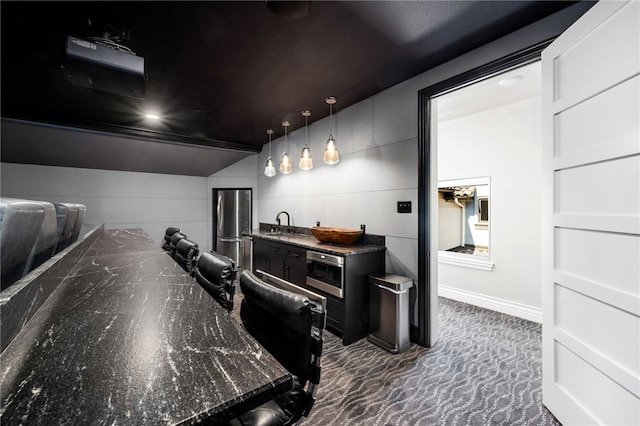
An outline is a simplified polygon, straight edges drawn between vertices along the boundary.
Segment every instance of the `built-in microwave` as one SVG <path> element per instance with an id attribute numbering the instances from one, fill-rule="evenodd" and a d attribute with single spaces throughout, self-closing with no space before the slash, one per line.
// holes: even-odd
<path id="1" fill-rule="evenodd" d="M 319 252 L 307 251 L 306 262 L 307 267 L 306 284 L 310 287 L 314 288 L 323 292 L 339 298 L 343 298 L 344 268 L 344 257 Z"/>

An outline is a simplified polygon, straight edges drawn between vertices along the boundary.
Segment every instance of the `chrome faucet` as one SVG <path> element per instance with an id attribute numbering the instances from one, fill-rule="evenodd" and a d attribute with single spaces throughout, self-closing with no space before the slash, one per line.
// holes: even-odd
<path id="1" fill-rule="evenodd" d="M 282 211 L 278 213 L 276 217 L 276 221 L 279 226 L 281 225 L 280 215 L 285 214 L 287 217 L 287 230 L 289 233 L 290 223 L 290 217 L 289 213 L 285 211 Z"/>

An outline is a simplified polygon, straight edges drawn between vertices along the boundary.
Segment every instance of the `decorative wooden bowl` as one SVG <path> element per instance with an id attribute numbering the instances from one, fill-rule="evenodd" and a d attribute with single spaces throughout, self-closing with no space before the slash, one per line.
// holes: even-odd
<path id="1" fill-rule="evenodd" d="M 348 245 L 354 244 L 363 233 L 362 230 L 349 229 L 345 228 L 323 227 L 311 227 L 310 229 L 315 238 L 321 242 L 334 243 Z"/>

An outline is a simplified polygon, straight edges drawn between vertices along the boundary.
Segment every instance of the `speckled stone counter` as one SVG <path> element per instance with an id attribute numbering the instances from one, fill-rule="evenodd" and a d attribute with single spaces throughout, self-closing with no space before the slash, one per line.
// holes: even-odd
<path id="1" fill-rule="evenodd" d="M 384 243 L 380 244 L 368 244 L 344 245 L 319 242 L 313 235 L 298 232 L 290 233 L 285 232 L 276 234 L 257 229 L 252 231 L 249 235 L 255 238 L 259 238 L 286 243 L 307 249 L 324 252 L 336 255 L 345 256 L 386 250 Z"/>
<path id="2" fill-rule="evenodd" d="M 257 405 L 291 388 L 292 377 L 189 276 L 141 230 L 109 230 L 102 233 L 70 271 L 68 275 L 1 354 L 1 424 L 187 424 L 228 411 L 240 410 Z"/>

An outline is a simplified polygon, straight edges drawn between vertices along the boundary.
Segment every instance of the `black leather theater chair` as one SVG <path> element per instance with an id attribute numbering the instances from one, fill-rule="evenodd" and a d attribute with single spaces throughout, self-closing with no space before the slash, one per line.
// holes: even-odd
<path id="1" fill-rule="evenodd" d="M 174 257 L 175 261 L 187 272 L 193 276 L 195 269 L 198 256 L 199 250 L 198 244 L 185 238 L 178 240 L 176 247 L 176 251 Z"/>
<path id="2" fill-rule="evenodd" d="M 197 266 L 194 275 L 197 282 L 224 308 L 231 312 L 233 309 L 235 290 L 235 281 L 237 277 L 237 264 L 231 259 L 213 251 L 202 253 L 197 262 Z"/>
<path id="3" fill-rule="evenodd" d="M 9 198 L 0 198 L 0 247 L 1 289 L 5 289 L 23 276 L 28 260 L 39 234 L 45 214 L 45 209 L 42 202 Z"/>
<path id="4" fill-rule="evenodd" d="M 172 234 L 169 246 L 169 254 L 173 257 L 175 257 L 177 247 L 177 243 L 181 240 L 186 238 L 186 235 L 180 232 L 176 232 Z"/>
<path id="5" fill-rule="evenodd" d="M 69 203 L 56 203 L 54 204 L 57 216 L 58 241 L 56 249 L 56 254 L 63 250 L 71 244 L 72 237 L 77 219 L 79 210 L 77 204 Z"/>
<path id="6" fill-rule="evenodd" d="M 326 317 L 326 308 L 310 300 L 307 296 L 278 288 L 261 280 L 245 269 L 240 276 L 240 287 L 244 296 L 241 306 L 241 318 L 246 330 L 285 367 L 295 377 L 293 390 L 273 400 L 230 421 L 230 425 L 249 425 L 258 426 L 289 425 L 294 424 L 302 417 L 308 415 L 315 401 L 315 393 L 320 377 L 320 360 L 323 343 L 323 333 Z M 297 287 L 284 281 L 288 286 Z"/>
<path id="7" fill-rule="evenodd" d="M 77 211 L 76 220 L 73 227 L 69 244 L 73 244 L 78 240 L 83 224 L 86 211 L 86 206 L 82 204 L 75 204 Z"/>
<path id="8" fill-rule="evenodd" d="M 44 210 L 44 214 L 40 230 L 28 258 L 23 275 L 27 274 L 32 270 L 36 268 L 49 259 L 54 255 L 57 244 L 57 230 L 56 211 L 54 205 L 48 202 L 40 202 Z"/>
<path id="9" fill-rule="evenodd" d="M 176 227 L 168 227 L 165 232 L 165 235 L 164 235 L 162 247 L 164 250 L 169 252 L 171 249 L 171 238 L 175 233 L 180 232 L 181 232 L 181 229 Z"/>

